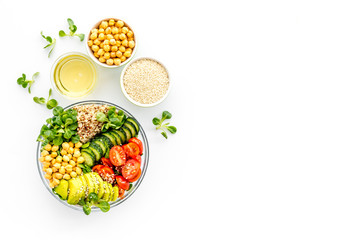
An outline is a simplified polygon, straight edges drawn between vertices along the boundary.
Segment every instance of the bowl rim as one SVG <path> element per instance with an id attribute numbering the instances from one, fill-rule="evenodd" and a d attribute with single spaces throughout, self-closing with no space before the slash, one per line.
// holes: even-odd
<path id="1" fill-rule="evenodd" d="M 143 56 L 145 57 L 138 57 L 131 60 L 124 68 L 121 73 L 120 78 L 120 85 L 121 89 L 127 100 L 134 104 L 135 105 L 146 108 L 155 106 L 159 104 L 165 100 L 169 94 L 169 93 L 171 90 L 173 84 L 168 70 L 163 63 L 158 60 L 151 57 Z M 129 96 L 124 87 L 124 75 L 129 66 L 131 66 L 131 64 L 139 60 L 143 60 L 141 59 L 149 59 L 154 61 L 160 64 L 166 71 L 168 76 L 169 82 L 169 86 L 167 91 L 163 97 L 159 100 L 156 102 L 150 104 L 146 104 L 140 103 L 134 100 Z"/>
<path id="2" fill-rule="evenodd" d="M 140 123 L 133 115 L 123 108 L 113 103 L 101 100 L 86 100 L 73 103 L 65 107 L 64 110 L 66 110 L 78 105 L 95 104 L 105 104 L 110 106 L 114 106 L 118 109 L 122 110 L 128 117 L 132 117 L 138 122 L 139 126 L 139 132 L 143 140 L 144 150 L 143 154 L 145 157 L 143 162 L 143 166 L 141 170 L 142 172 L 140 177 L 137 181 L 133 186 L 129 193 L 122 198 L 110 203 L 110 208 L 112 208 L 119 205 L 125 201 L 129 198 L 134 194 L 141 184 L 143 180 L 147 170 L 149 161 L 149 146 L 147 138 L 145 132 Z M 37 145 L 36 158 L 36 162 L 39 175 L 45 187 L 53 197 L 66 206 L 76 210 L 83 211 L 81 205 L 72 205 L 68 204 L 66 200 L 61 200 L 52 190 L 47 182 L 41 169 L 42 169 L 41 162 L 39 161 L 41 146 L 41 142 L 38 142 Z M 92 211 L 98 212 L 101 210 L 97 207 L 91 206 Z"/>
<path id="3" fill-rule="evenodd" d="M 97 84 L 98 80 L 98 70 L 96 65 L 95 65 L 93 60 L 86 54 L 81 52 L 75 51 L 70 51 L 72 52 L 67 52 L 61 55 L 56 59 L 52 65 L 50 72 L 50 81 L 52 86 L 58 94 L 65 97 L 65 98 L 73 100 L 79 99 L 87 96 L 93 92 Z M 63 59 L 70 55 L 79 55 L 83 57 L 87 60 L 88 60 L 90 64 L 94 67 L 95 77 L 95 82 L 91 90 L 90 90 L 84 95 L 78 97 L 74 97 L 68 96 L 60 92 L 55 83 L 54 74 L 55 68 L 58 63 Z"/>
<path id="4" fill-rule="evenodd" d="M 87 53 L 94 62 L 100 66 L 107 68 L 118 68 L 123 66 L 130 62 L 134 57 L 136 53 L 138 44 L 138 38 L 135 33 L 132 26 L 131 26 L 125 21 L 119 18 L 105 18 L 101 20 L 94 24 L 85 36 L 86 42 L 85 40 L 86 50 Z M 102 63 L 94 56 L 92 51 L 88 45 L 88 43 L 87 43 L 90 37 L 91 30 L 98 27 L 101 22 L 105 20 L 111 20 L 109 19 L 114 19 L 115 21 L 120 20 L 124 22 L 132 31 L 134 33 L 134 37 L 135 47 L 133 48 L 131 56 L 125 61 L 123 62 L 119 65 L 107 65 L 106 63 Z"/>

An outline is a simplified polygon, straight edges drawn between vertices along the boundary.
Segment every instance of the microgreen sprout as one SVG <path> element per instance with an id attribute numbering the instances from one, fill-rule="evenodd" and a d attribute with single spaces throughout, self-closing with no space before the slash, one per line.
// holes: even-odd
<path id="1" fill-rule="evenodd" d="M 169 119 L 171 119 L 172 115 L 170 112 L 166 111 L 165 110 L 162 114 L 162 117 L 160 121 L 160 119 L 155 117 L 152 121 L 155 126 L 156 126 L 156 130 L 160 129 L 162 130 L 161 134 L 167 139 L 167 134 L 165 130 L 167 129 L 170 133 L 174 134 L 178 131 L 177 130 L 175 126 L 169 126 L 170 123 L 167 123 L 163 124 L 164 120 Z"/>
<path id="2" fill-rule="evenodd" d="M 102 199 L 99 199 L 97 194 L 93 192 L 89 194 L 89 195 L 86 199 L 82 198 L 79 202 L 78 204 L 81 206 L 83 206 L 83 210 L 86 215 L 89 215 L 91 212 L 91 206 L 93 205 L 99 208 L 102 212 L 106 212 L 110 210 L 110 204 L 106 201 Z"/>
<path id="3" fill-rule="evenodd" d="M 54 99 L 50 99 L 52 93 L 52 89 L 50 87 L 49 91 L 49 95 L 47 100 L 44 100 L 46 99 L 42 97 L 38 98 L 40 97 L 35 97 L 33 98 L 34 102 L 35 102 L 42 105 L 45 104 L 48 109 L 52 109 L 56 107 L 58 104 L 58 102 Z"/>
<path id="4" fill-rule="evenodd" d="M 106 114 L 102 112 L 98 112 L 96 116 L 97 121 L 104 123 L 101 130 L 104 132 L 108 130 L 110 128 L 118 129 L 122 126 L 126 119 L 126 116 L 125 116 L 123 111 L 120 110 L 118 111 L 117 112 L 115 107 L 110 107 L 108 113 L 107 111 L 107 116 Z"/>
<path id="5" fill-rule="evenodd" d="M 51 49 L 48 54 L 48 56 L 49 58 L 54 48 L 56 43 L 56 39 L 54 38 L 49 37 L 51 36 L 44 36 L 42 31 L 41 30 L 41 35 L 48 43 L 44 48 L 44 49 L 50 47 L 48 48 L 52 48 Z"/>
<path id="6" fill-rule="evenodd" d="M 30 95 L 31 91 L 31 88 L 32 84 L 36 81 L 34 80 L 39 74 L 39 72 L 34 73 L 31 80 L 27 80 L 26 77 L 27 76 L 23 73 L 21 77 L 17 79 L 17 83 L 23 87 L 24 88 L 26 88 L 28 85 L 28 91 Z"/>
<path id="7" fill-rule="evenodd" d="M 80 39 L 80 41 L 83 41 L 85 36 L 84 34 L 75 34 L 75 33 L 77 30 L 77 28 L 72 19 L 68 18 L 67 21 L 69 25 L 69 30 L 70 30 L 69 34 L 67 34 L 62 30 L 59 31 L 59 35 L 60 37 L 71 36 L 78 36 Z"/>

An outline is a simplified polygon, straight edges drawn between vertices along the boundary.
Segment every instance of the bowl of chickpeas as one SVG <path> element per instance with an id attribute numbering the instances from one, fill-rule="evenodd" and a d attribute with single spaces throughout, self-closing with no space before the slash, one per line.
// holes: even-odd
<path id="1" fill-rule="evenodd" d="M 101 66 L 109 68 L 114 68 L 122 66 L 126 64 L 131 60 L 135 53 L 137 48 L 137 44 L 136 40 L 135 35 L 132 29 L 127 23 L 122 20 L 115 18 L 107 18 L 98 22 L 93 26 L 88 35 L 87 40 L 87 50 L 89 55 L 95 62 Z"/>

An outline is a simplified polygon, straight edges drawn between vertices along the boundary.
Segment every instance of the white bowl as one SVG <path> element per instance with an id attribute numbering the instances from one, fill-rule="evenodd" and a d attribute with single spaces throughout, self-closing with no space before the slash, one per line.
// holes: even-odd
<path id="1" fill-rule="evenodd" d="M 127 100 L 136 105 L 142 107 L 152 107 L 157 105 L 164 101 L 168 95 L 171 89 L 172 85 L 172 81 L 170 80 L 170 76 L 168 71 L 164 64 L 157 60 L 149 57 L 138 57 L 140 58 L 136 58 L 130 61 L 128 65 L 126 65 L 122 71 L 120 78 L 120 85 L 121 89 Z M 123 81 L 124 75 L 128 67 L 133 63 L 139 60 L 143 60 L 141 59 L 149 59 L 154 61 L 160 64 L 166 70 L 169 80 L 169 87 L 165 95 L 158 101 L 154 103 L 148 104 L 146 104 L 140 103 L 131 98 L 126 91 L 124 87 L 124 83 Z"/>
<path id="2" fill-rule="evenodd" d="M 88 54 L 94 62 L 103 67 L 108 68 L 117 68 L 125 65 L 131 61 L 131 60 L 134 56 L 137 50 L 138 42 L 136 35 L 132 27 L 126 22 L 120 19 L 116 18 L 105 18 L 96 23 L 90 30 L 86 36 L 86 42 L 85 40 L 86 48 Z M 94 55 L 92 50 L 88 45 L 88 40 L 90 40 L 91 30 L 98 27 L 101 23 L 103 21 L 107 21 L 111 19 L 113 19 L 116 21 L 120 20 L 124 22 L 127 27 L 134 33 L 134 37 L 135 47 L 133 48 L 131 56 L 125 61 L 123 62 L 119 65 L 109 65 L 105 63 L 101 63 Z"/>

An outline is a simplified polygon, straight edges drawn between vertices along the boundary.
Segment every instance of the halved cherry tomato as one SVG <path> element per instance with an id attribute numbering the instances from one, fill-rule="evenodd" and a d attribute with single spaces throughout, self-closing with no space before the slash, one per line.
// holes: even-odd
<path id="1" fill-rule="evenodd" d="M 124 196 L 125 190 L 120 188 L 119 189 L 119 194 L 118 198 L 122 198 Z"/>
<path id="2" fill-rule="evenodd" d="M 138 145 L 140 153 L 139 151 L 140 156 L 141 155 L 143 154 L 143 145 L 141 141 L 141 140 L 138 139 L 138 138 L 132 137 L 134 138 L 129 139 L 129 143 L 130 142 L 134 143 Z"/>
<path id="3" fill-rule="evenodd" d="M 127 156 L 131 158 L 135 158 L 140 153 L 140 149 L 138 145 L 132 142 L 129 142 L 129 143 L 122 146 Z"/>
<path id="4" fill-rule="evenodd" d="M 141 165 L 141 157 L 142 156 L 138 155 L 134 158 L 131 159 L 138 161 Z"/>
<path id="5" fill-rule="evenodd" d="M 110 159 L 103 157 L 102 156 L 101 161 L 104 166 L 107 166 L 111 168 L 113 167 L 113 165 L 110 160 Z"/>
<path id="6" fill-rule="evenodd" d="M 112 184 L 113 183 L 115 179 L 115 175 L 113 170 L 110 167 L 102 165 L 95 165 L 92 170 L 100 175 L 103 180 L 108 182 Z"/>
<path id="7" fill-rule="evenodd" d="M 120 146 L 115 146 L 111 148 L 109 154 L 111 163 L 115 166 L 120 166 L 125 164 L 126 162 L 126 155 L 124 149 Z"/>
<path id="8" fill-rule="evenodd" d="M 137 176 L 133 178 L 128 180 L 130 182 L 134 182 L 138 180 L 140 178 L 141 174 L 141 170 L 140 168 Z"/>
<path id="9" fill-rule="evenodd" d="M 124 178 L 128 180 L 131 179 L 135 178 L 140 170 L 140 163 L 138 161 L 131 159 L 126 162 L 127 163 L 123 166 L 122 170 L 122 174 Z"/>
<path id="10" fill-rule="evenodd" d="M 128 190 L 130 186 L 129 182 L 122 176 L 116 175 L 115 177 L 118 187 L 125 190 Z"/>

